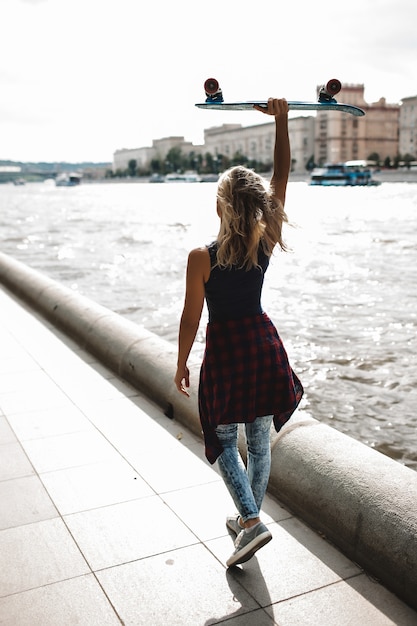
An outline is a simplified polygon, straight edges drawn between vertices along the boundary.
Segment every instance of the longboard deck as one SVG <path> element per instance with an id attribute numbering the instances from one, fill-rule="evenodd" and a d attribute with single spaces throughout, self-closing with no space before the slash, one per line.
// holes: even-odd
<path id="1" fill-rule="evenodd" d="M 366 114 L 362 109 L 356 106 L 347 104 L 332 102 L 314 102 L 292 101 L 288 101 L 289 110 L 305 110 L 328 111 L 336 111 L 348 113 L 357 116 L 362 116 Z M 257 105 L 267 108 L 267 101 L 258 100 L 256 101 L 226 102 L 213 102 L 197 103 L 195 106 L 202 109 L 223 110 L 255 110 L 253 105 Z"/>

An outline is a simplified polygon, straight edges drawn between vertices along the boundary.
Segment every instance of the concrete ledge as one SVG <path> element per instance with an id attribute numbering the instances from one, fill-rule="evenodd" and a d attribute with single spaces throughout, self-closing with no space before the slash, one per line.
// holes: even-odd
<path id="1" fill-rule="evenodd" d="M 331 428 L 312 419 L 304 420 L 292 419 L 275 440 L 273 446 L 270 492 L 313 527 L 323 533 L 348 556 L 380 580 L 388 588 L 413 607 L 417 609 L 417 509 L 415 502 L 417 491 L 417 473 Z M 36 271 L 0 252 L 0 282 L 60 328 L 114 371 L 156 401 L 168 414 L 172 414 L 194 432 L 201 435 L 196 395 L 188 399 L 178 394 L 173 384 L 177 350 L 174 346 L 107 309 L 75 293 Z M 199 363 L 192 363 L 190 367 L 195 390 L 198 382 Z"/>
<path id="2" fill-rule="evenodd" d="M 323 534 L 352 560 L 357 563 L 412 606 L 417 608 L 417 511 L 416 507 L 417 473 L 353 439 L 326 425 L 312 419 L 288 426 L 282 431 L 273 445 L 270 490 L 274 495 L 297 515 Z"/>

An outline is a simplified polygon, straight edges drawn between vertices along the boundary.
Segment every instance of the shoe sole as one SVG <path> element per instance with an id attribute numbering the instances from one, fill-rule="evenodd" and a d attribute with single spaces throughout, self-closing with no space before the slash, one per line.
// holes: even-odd
<path id="1" fill-rule="evenodd" d="M 241 564 L 251 559 L 257 551 L 265 545 L 272 540 L 272 536 L 269 531 L 265 531 L 249 543 L 237 553 L 233 555 L 227 560 L 226 564 L 229 568 L 235 565 Z"/>

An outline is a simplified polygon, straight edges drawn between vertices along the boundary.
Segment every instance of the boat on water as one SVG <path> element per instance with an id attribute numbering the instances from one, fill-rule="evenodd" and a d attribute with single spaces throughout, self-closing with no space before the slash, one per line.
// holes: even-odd
<path id="1" fill-rule="evenodd" d="M 201 177 L 197 173 L 193 172 L 185 172 L 184 174 L 174 173 L 169 174 L 165 176 L 165 183 L 180 182 L 190 183 L 195 182 L 201 182 Z"/>
<path id="2" fill-rule="evenodd" d="M 172 173 L 165 176 L 164 175 L 153 173 L 149 179 L 149 183 L 182 182 L 188 183 L 193 182 L 218 182 L 219 174 L 204 174 L 200 175 L 195 172 L 187 172 L 183 174 L 176 173 Z"/>
<path id="3" fill-rule="evenodd" d="M 165 181 L 165 176 L 164 176 L 161 174 L 153 173 L 155 174 L 152 174 L 149 180 L 150 183 L 164 183 Z"/>
<path id="4" fill-rule="evenodd" d="M 70 187 L 79 185 L 81 183 L 82 175 L 75 172 L 65 173 L 60 174 L 56 177 L 55 182 L 56 186 L 61 186 Z"/>
<path id="5" fill-rule="evenodd" d="M 317 186 L 375 186 L 381 183 L 373 178 L 372 169 L 367 161 L 356 160 L 342 163 L 328 164 L 321 168 L 317 168 L 312 171 L 310 179 L 310 185 Z"/>

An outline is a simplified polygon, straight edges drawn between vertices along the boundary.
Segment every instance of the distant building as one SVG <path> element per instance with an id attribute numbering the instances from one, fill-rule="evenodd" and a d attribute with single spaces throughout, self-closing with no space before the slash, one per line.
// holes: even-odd
<path id="1" fill-rule="evenodd" d="M 215 159 L 221 156 L 231 158 L 238 152 L 246 156 L 250 156 L 243 150 L 249 150 L 249 143 L 250 137 L 253 133 L 252 127 L 242 128 L 242 124 L 223 124 L 223 125 L 209 128 L 204 130 L 204 153 L 210 153 Z"/>
<path id="2" fill-rule="evenodd" d="M 231 159 L 239 154 L 256 161 L 263 163 L 268 169 L 272 168 L 275 137 L 275 122 L 244 127 L 239 124 L 225 124 L 221 126 L 209 128 L 204 131 L 204 152 L 212 154 L 215 158 L 221 155 Z M 291 150 L 293 167 L 293 171 L 304 171 L 308 161 L 314 156 L 314 117 L 298 117 L 289 119 L 289 131 L 291 142 Z"/>
<path id="3" fill-rule="evenodd" d="M 401 156 L 410 155 L 417 161 L 417 96 L 407 97 L 402 99 L 399 118 L 399 136 L 400 140 L 399 151 Z"/>
<path id="4" fill-rule="evenodd" d="M 365 110 L 366 116 L 358 117 L 334 111 L 319 111 L 316 118 L 315 161 L 318 164 L 344 162 L 350 160 L 368 159 L 370 154 L 377 154 L 382 162 L 388 157 L 391 161 L 398 155 L 399 143 L 399 112 L 400 108 L 398 104 L 387 104 L 383 97 L 377 103 L 369 104 L 364 100 L 364 85 L 344 85 L 336 100 L 358 106 Z"/>
<path id="5" fill-rule="evenodd" d="M 129 161 L 136 160 L 139 169 L 148 167 L 153 159 L 157 159 L 164 160 L 171 149 L 175 147 L 180 148 L 183 153 L 187 154 L 192 151 L 197 152 L 201 151 L 201 146 L 194 146 L 191 142 L 185 141 L 184 137 L 176 136 L 153 140 L 151 147 L 146 147 L 130 149 L 120 149 L 115 151 L 113 155 L 113 164 L 112 168 L 114 173 L 118 170 L 127 170 Z"/>
<path id="6" fill-rule="evenodd" d="M 0 183 L 11 181 L 17 181 L 18 177 L 22 172 L 22 168 L 20 166 L 6 165 L 0 165 Z"/>
<path id="7" fill-rule="evenodd" d="M 316 118 L 312 116 L 298 117 L 289 119 L 289 131 L 291 146 L 292 172 L 305 172 L 308 165 L 314 158 L 315 132 Z"/>
<path id="8" fill-rule="evenodd" d="M 165 157 L 172 148 L 180 148 L 183 153 L 186 154 L 195 150 L 195 146 L 191 142 L 185 141 L 184 137 L 180 136 L 172 136 L 170 137 L 153 140 L 152 148 L 154 152 L 154 158 L 164 159 Z"/>
<path id="9" fill-rule="evenodd" d="M 113 155 L 113 162 L 112 169 L 114 173 L 120 170 L 125 171 L 128 167 L 129 161 L 136 160 L 138 168 L 146 167 L 153 157 L 153 148 L 149 147 L 142 147 L 144 148 L 127 149 L 123 148 L 115 151 Z"/>
<path id="10" fill-rule="evenodd" d="M 20 173 L 22 170 L 23 169 L 19 166 L 5 165 L 0 165 L 0 173 Z"/>

